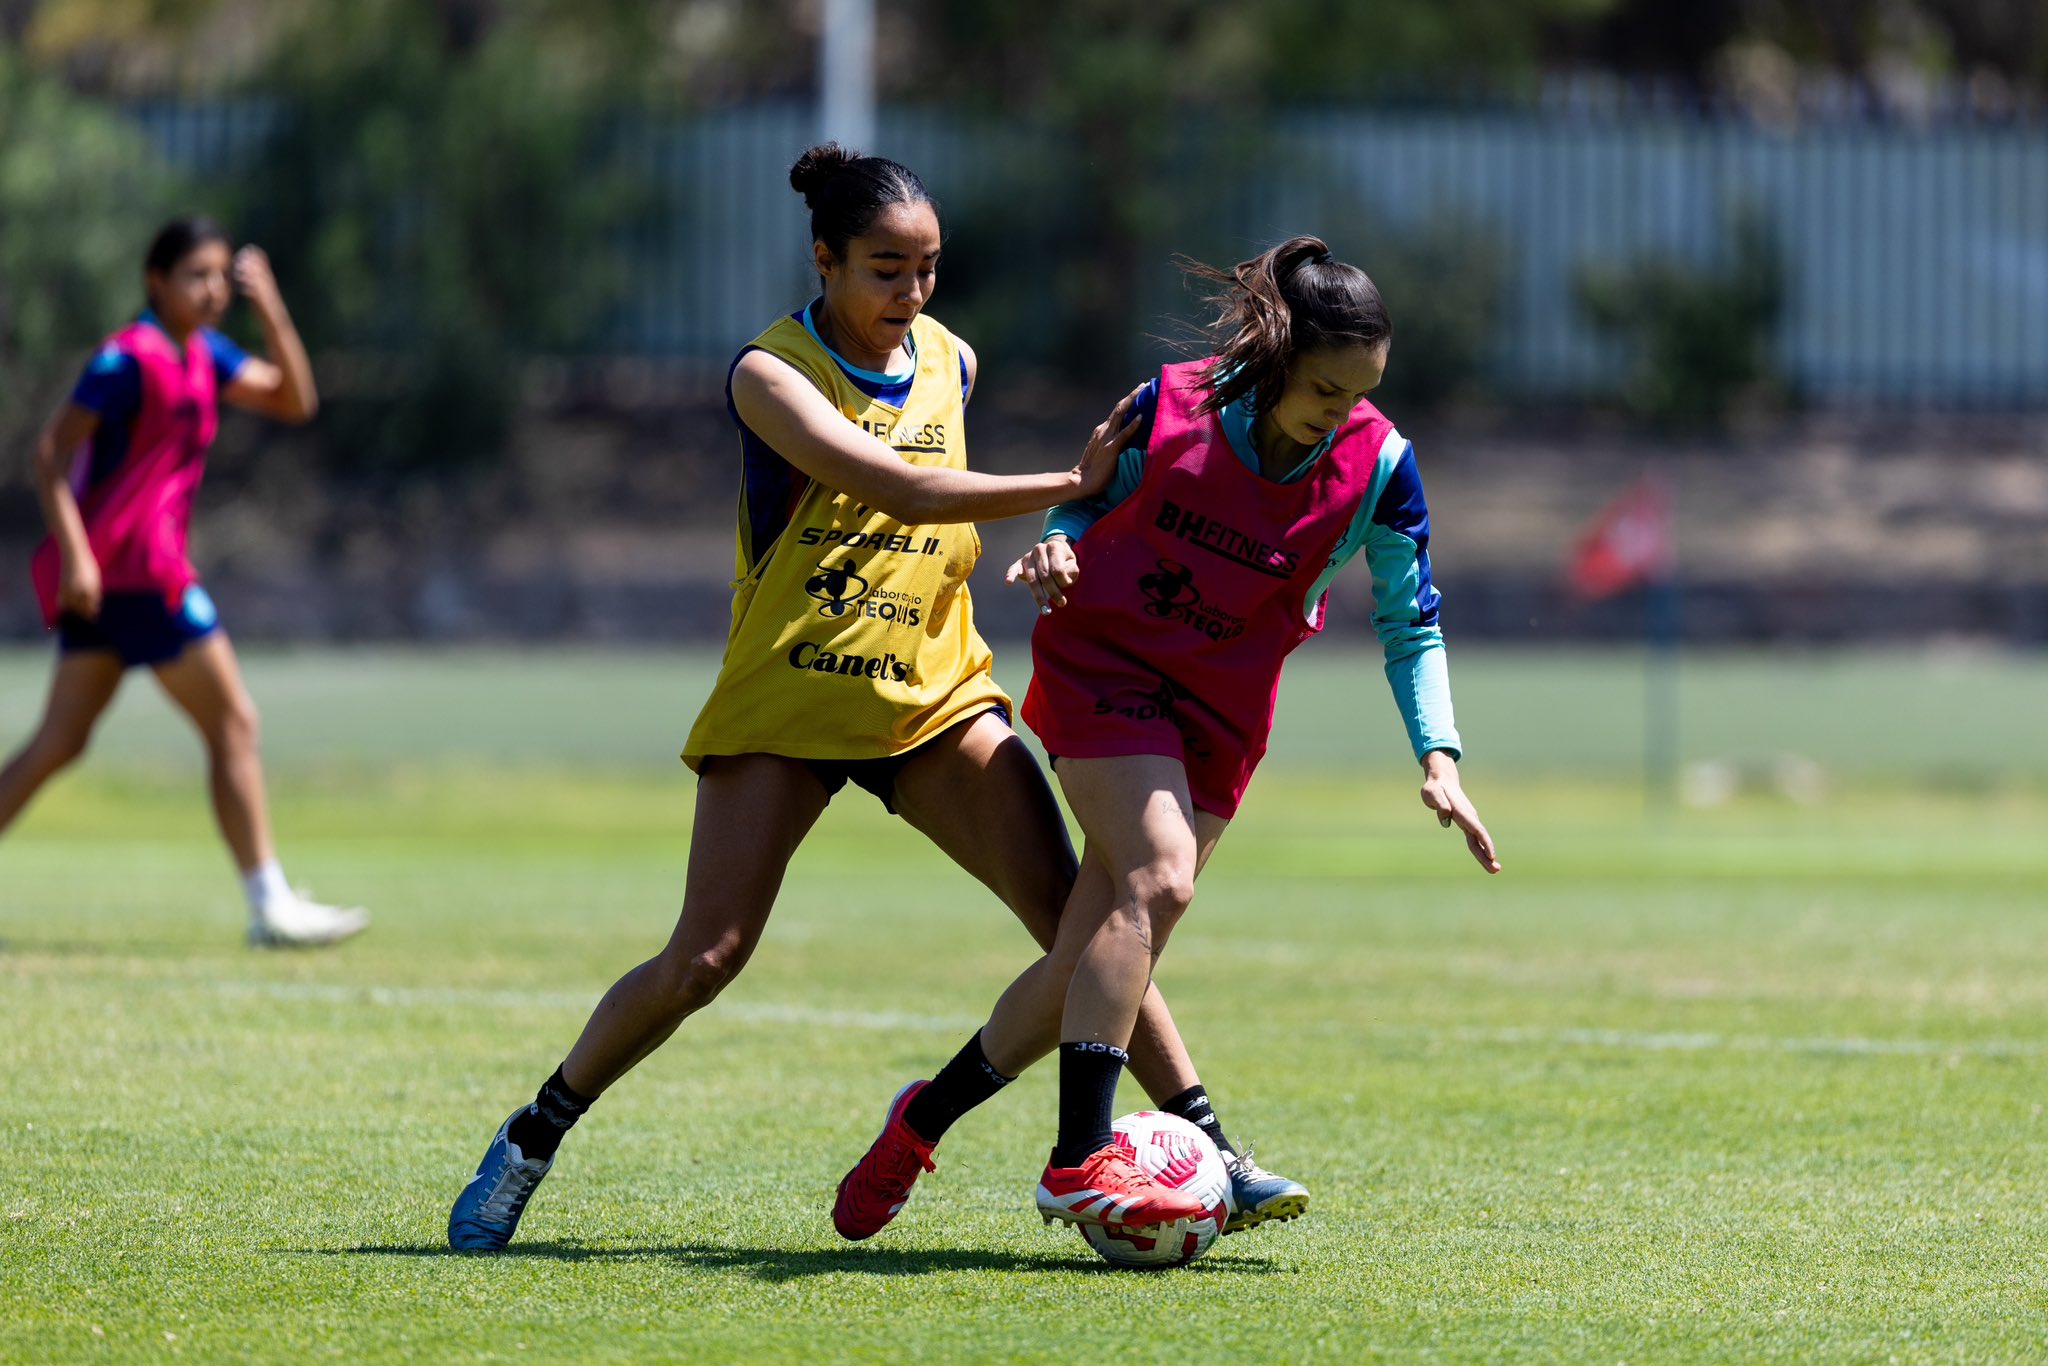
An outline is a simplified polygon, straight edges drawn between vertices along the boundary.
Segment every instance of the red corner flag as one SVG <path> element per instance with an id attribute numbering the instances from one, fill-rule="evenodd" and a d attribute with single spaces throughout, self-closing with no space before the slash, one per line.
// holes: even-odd
<path id="1" fill-rule="evenodd" d="M 1567 573 L 1572 592 L 1585 599 L 1600 599 L 1671 576 L 1675 559 L 1672 499 L 1667 480 L 1648 472 L 1604 507 L 1574 545 Z"/>

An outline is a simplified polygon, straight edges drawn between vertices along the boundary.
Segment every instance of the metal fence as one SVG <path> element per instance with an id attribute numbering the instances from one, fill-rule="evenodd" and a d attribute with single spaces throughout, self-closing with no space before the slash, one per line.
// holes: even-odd
<path id="1" fill-rule="evenodd" d="M 1414 223 L 1453 214 L 1491 225 L 1509 247 L 1512 296 L 1495 356 L 1499 380 L 1524 392 L 1566 394 L 1611 386 L 1626 357 L 1590 332 L 1573 304 L 1572 283 L 1583 266 L 1657 255 L 1706 266 L 1724 247 L 1731 212 L 1747 207 L 1761 214 L 1782 251 L 1789 297 L 1776 349 L 1781 374 L 1818 403 L 1953 406 L 2036 404 L 2048 398 L 2048 133 L 1966 125 L 1915 131 L 1848 124 L 1788 135 L 1683 116 L 1622 120 L 1409 117 L 1350 112 L 1291 120 L 1277 147 L 1291 173 L 1275 179 L 1270 232 L 1287 223 L 1329 221 L 1345 202 L 1365 201 Z"/>
<path id="2" fill-rule="evenodd" d="M 1758 212 L 1781 249 L 1788 294 L 1774 353 L 1781 376 L 1816 406 L 1995 408 L 2048 406 L 2048 128 L 2038 123 L 1981 124 L 1959 119 L 1914 129 L 1853 118 L 1777 133 L 1734 119 L 1658 107 L 1587 110 L 1495 107 L 1464 112 L 1373 109 L 1297 112 L 1272 121 L 1258 157 L 1219 185 L 1195 177 L 1183 188 L 1191 204 L 1207 202 L 1235 241 L 1312 229 L 1341 242 L 1344 224 L 1363 209 L 1421 231 L 1450 219 L 1479 226 L 1501 246 L 1508 285 L 1493 331 L 1487 378 L 1500 390 L 1539 400 L 1614 390 L 1630 366 L 1622 347 L 1592 330 L 1575 303 L 1575 284 L 1584 268 L 1656 255 L 1703 266 L 1725 250 L 1731 210 Z M 724 364 L 739 341 L 807 291 L 802 215 L 783 178 L 791 159 L 816 133 L 812 108 L 787 104 L 716 110 L 685 118 L 636 116 L 620 124 L 616 153 L 663 199 L 667 211 L 621 235 L 632 260 L 633 294 L 591 349 Z M 998 195 L 1019 165 L 1060 155 L 1049 133 L 968 123 L 938 111 L 895 108 L 880 114 L 877 145 L 919 170 L 943 201 Z M 135 113 L 170 161 L 202 175 L 232 171 L 288 113 L 268 105 L 152 105 Z M 1164 253 L 1178 243 L 1160 243 L 1158 277 L 1145 280 L 1145 297 L 1166 307 Z"/>

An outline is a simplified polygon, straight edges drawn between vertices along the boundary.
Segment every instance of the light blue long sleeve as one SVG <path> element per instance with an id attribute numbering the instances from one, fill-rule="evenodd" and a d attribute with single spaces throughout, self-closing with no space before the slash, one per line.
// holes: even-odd
<path id="1" fill-rule="evenodd" d="M 1385 672 L 1407 732 L 1413 754 L 1419 761 L 1433 750 L 1445 750 L 1455 758 L 1462 757 L 1463 745 L 1455 724 L 1446 653 L 1435 607 L 1440 597 L 1428 582 L 1426 555 L 1407 534 L 1376 524 L 1367 542 L 1367 561 L 1372 572 L 1375 603 L 1372 622 L 1383 650 Z"/>
<path id="2" fill-rule="evenodd" d="M 1077 540 L 1100 519 L 1137 489 L 1142 478 L 1145 457 L 1143 448 L 1128 448 L 1119 453 L 1117 469 L 1108 487 L 1096 497 L 1058 504 L 1047 511 L 1040 540 L 1056 534 L 1065 535 L 1071 540 Z"/>

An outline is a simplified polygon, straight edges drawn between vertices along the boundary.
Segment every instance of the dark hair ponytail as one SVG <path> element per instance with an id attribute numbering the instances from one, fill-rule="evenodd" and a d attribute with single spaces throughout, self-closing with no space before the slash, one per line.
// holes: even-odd
<path id="1" fill-rule="evenodd" d="M 1201 381 L 1212 389 L 1197 411 L 1210 412 L 1249 396 L 1255 409 L 1268 412 L 1281 396 L 1292 361 L 1305 350 L 1355 343 L 1370 347 L 1382 346 L 1391 336 L 1391 322 L 1378 289 L 1361 269 L 1334 259 L 1322 239 L 1306 235 L 1293 237 L 1226 272 L 1187 257 L 1175 258 L 1186 278 L 1224 287 L 1206 298 L 1218 314 L 1202 333 L 1214 356 L 1201 371 Z"/>
<path id="2" fill-rule="evenodd" d="M 844 259 L 850 240 L 866 234 L 880 210 L 897 203 L 930 203 L 936 216 L 938 208 L 920 178 L 906 166 L 886 158 L 862 155 L 829 141 L 805 150 L 789 171 L 790 186 L 802 195 L 811 213 L 810 225 L 813 241 L 823 241 L 836 259 Z"/>
<path id="3" fill-rule="evenodd" d="M 223 226 L 212 218 L 202 215 L 189 215 L 173 219 L 164 224 L 154 236 L 145 256 L 145 271 L 161 274 L 167 273 L 189 254 L 201 246 L 214 242 L 231 244 L 231 239 Z"/>

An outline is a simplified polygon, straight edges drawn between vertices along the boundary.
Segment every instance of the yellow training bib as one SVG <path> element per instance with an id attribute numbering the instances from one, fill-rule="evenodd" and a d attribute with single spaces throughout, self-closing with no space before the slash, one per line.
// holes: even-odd
<path id="1" fill-rule="evenodd" d="M 742 534 L 728 640 L 720 675 L 689 736 L 682 758 L 694 771 L 705 756 L 757 752 L 821 759 L 881 758 L 911 749 L 965 718 L 1010 701 L 992 679 L 992 653 L 974 628 L 967 580 L 982 547 L 972 524 L 907 526 L 814 481 L 809 481 L 781 533 L 750 562 Z M 858 388 L 798 318 L 783 318 L 750 343 L 804 373 L 844 414 L 914 464 L 965 469 L 961 357 L 956 341 L 943 326 L 921 314 L 912 324 L 916 374 L 901 409 L 872 398 Z"/>

